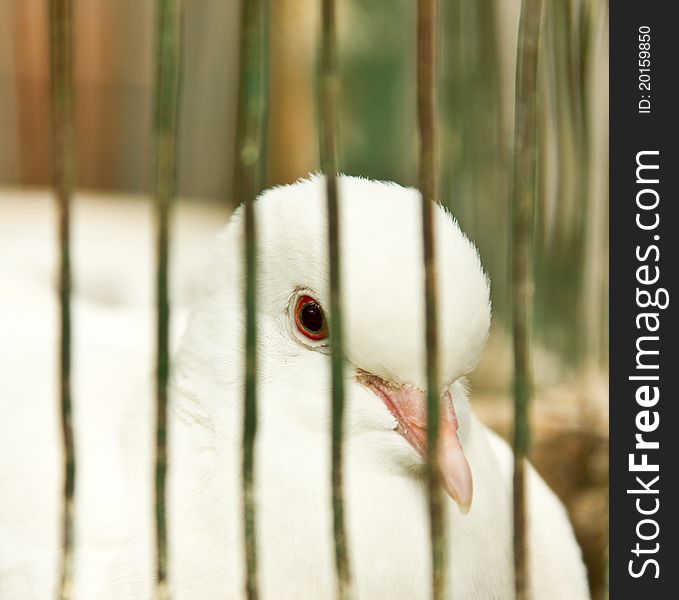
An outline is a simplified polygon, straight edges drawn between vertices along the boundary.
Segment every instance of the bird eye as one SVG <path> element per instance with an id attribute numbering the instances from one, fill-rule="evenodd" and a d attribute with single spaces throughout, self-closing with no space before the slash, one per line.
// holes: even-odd
<path id="1" fill-rule="evenodd" d="M 295 320 L 298 330 L 305 336 L 310 339 L 315 341 L 322 340 L 328 337 L 328 331 L 327 322 L 323 310 L 318 302 L 310 296 L 304 295 L 298 299 L 295 310 Z"/>

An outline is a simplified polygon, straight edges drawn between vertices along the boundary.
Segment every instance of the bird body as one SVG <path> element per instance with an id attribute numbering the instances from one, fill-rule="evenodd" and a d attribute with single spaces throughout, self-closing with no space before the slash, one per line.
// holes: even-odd
<path id="1" fill-rule="evenodd" d="M 343 286 L 346 407 L 344 457 L 347 538 L 356 600 L 428 598 L 431 578 L 429 530 L 422 438 L 424 431 L 424 310 L 420 196 L 414 189 L 343 176 L 340 181 L 340 234 Z M 255 203 L 258 237 L 258 418 L 255 465 L 259 595 L 266 600 L 335 598 L 336 589 L 332 537 L 330 469 L 331 383 L 327 333 L 318 319 L 328 302 L 326 221 L 323 178 L 318 176 L 265 192 Z M 205 282 L 182 337 L 173 364 L 171 404 L 169 507 L 170 573 L 174 598 L 242 600 L 245 576 L 241 492 L 244 332 L 245 315 L 242 222 L 239 210 L 215 242 Z M 513 595 L 511 497 L 512 455 L 507 445 L 474 417 L 464 377 L 475 367 L 487 338 L 490 316 L 488 284 L 476 251 L 447 212 L 438 206 L 434 221 L 438 286 L 442 422 L 442 475 L 448 492 L 445 505 L 448 546 L 448 597 L 457 600 L 512 599 Z M 80 456 L 87 457 L 79 472 L 79 526 L 76 598 L 149 598 L 152 586 L 151 459 L 151 407 L 147 397 L 113 398 L 104 391 L 109 406 L 91 404 L 80 414 Z M 527 468 L 530 578 L 535 600 L 579 600 L 588 598 L 585 570 L 567 516 L 558 500 L 529 464 Z M 7 520 L 1 520 L 0 595 L 4 598 L 45 598 L 46 594 L 15 592 L 38 572 L 45 574 L 42 592 L 54 584 L 56 551 L 55 493 L 37 509 L 51 514 L 50 561 L 27 546 L 16 554 L 4 541 L 19 542 L 21 527 L 10 530 Z M 37 465 L 0 473 L 2 488 Z M 49 484 L 58 490 L 57 463 L 53 459 Z M 95 371 L 103 367 L 92 353 L 84 361 Z M 30 535 L 39 539 L 39 526 Z"/>

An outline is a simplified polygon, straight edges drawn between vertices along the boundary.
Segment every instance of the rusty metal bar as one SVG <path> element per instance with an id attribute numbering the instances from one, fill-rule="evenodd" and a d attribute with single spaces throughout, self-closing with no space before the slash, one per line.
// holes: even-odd
<path id="1" fill-rule="evenodd" d="M 257 272 L 256 249 L 257 245 L 254 202 L 262 187 L 265 158 L 265 148 L 268 90 L 268 2 L 264 0 L 243 0 L 241 4 L 240 58 L 238 119 L 237 123 L 234 184 L 234 197 L 237 202 L 243 202 L 244 250 L 246 271 L 245 286 L 246 319 L 245 354 L 245 389 L 243 423 L 243 460 L 242 467 L 245 570 L 245 590 L 248 600 L 258 599 L 256 529 L 254 489 L 254 453 L 257 423 L 257 362 L 256 358 L 257 332 L 256 326 L 257 294 L 256 286 Z"/>
<path id="2" fill-rule="evenodd" d="M 434 204 L 438 199 L 439 176 L 437 162 L 437 96 L 438 4 L 436 0 L 418 0 L 417 33 L 417 100 L 419 139 L 419 184 L 422 195 L 422 226 L 425 278 L 424 284 L 426 328 L 425 336 L 426 352 L 426 371 L 428 410 L 428 465 L 427 474 L 432 560 L 432 599 L 442 600 L 446 593 L 446 551 L 445 518 L 442 487 L 437 452 L 439 432 L 439 352 L 437 320 L 437 281 L 435 259 L 435 244 L 432 220 Z"/>
<path id="3" fill-rule="evenodd" d="M 533 394 L 531 351 L 531 326 L 533 306 L 533 228 L 535 213 L 537 186 L 536 182 L 537 170 L 536 125 L 537 79 L 539 42 L 543 0 L 522 0 L 517 55 L 514 138 L 513 173 L 511 200 L 511 292 L 514 368 L 513 394 L 515 408 L 513 498 L 513 542 L 516 600 L 529 599 L 528 560 L 529 553 L 527 537 L 525 472 L 525 460 L 529 451 L 530 439 L 529 409 Z"/>
<path id="4" fill-rule="evenodd" d="M 322 0 L 321 14 L 320 67 L 320 106 L 321 126 L 320 131 L 321 169 L 325 176 L 328 227 L 329 289 L 330 302 L 329 319 L 331 360 L 332 414 L 331 457 L 331 485 L 335 563 L 338 585 L 338 599 L 347 600 L 351 597 L 351 574 L 347 546 L 346 528 L 344 514 L 343 474 L 344 384 L 343 327 L 341 303 L 341 260 L 339 248 L 340 226 L 338 211 L 338 161 L 337 108 L 340 82 L 337 63 L 336 24 L 336 6 L 334 0 Z"/>
<path id="5" fill-rule="evenodd" d="M 72 37 L 73 20 L 71 0 L 51 0 L 49 6 L 50 33 L 53 175 L 53 184 L 58 206 L 59 275 L 60 325 L 59 356 L 59 380 L 60 412 L 64 470 L 61 545 L 61 559 L 58 596 L 61 600 L 69 600 L 73 594 L 74 542 L 74 505 L 76 474 L 75 446 L 73 424 L 71 384 L 71 328 L 70 205 L 76 178 L 75 171 L 75 153 L 72 64 L 73 60 Z"/>
<path id="6" fill-rule="evenodd" d="M 156 283 L 157 322 L 156 345 L 156 413 L 154 511 L 155 517 L 156 583 L 155 593 L 158 600 L 165 600 L 169 598 L 166 507 L 168 383 L 170 374 L 169 339 L 170 306 L 169 297 L 169 225 L 176 192 L 177 156 L 177 139 L 181 70 L 181 33 L 182 5 L 181 0 L 157 0 L 156 80 L 154 146 L 154 188 L 157 242 Z"/>

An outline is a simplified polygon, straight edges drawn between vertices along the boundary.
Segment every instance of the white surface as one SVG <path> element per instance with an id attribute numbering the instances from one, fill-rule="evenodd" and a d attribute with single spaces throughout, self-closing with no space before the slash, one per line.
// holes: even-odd
<path id="1" fill-rule="evenodd" d="M 132 537 L 139 544 L 137 533 L 149 535 L 151 513 L 146 484 L 132 488 L 120 455 L 127 449 L 126 422 L 132 421 L 136 438 L 130 443 L 150 482 L 149 460 L 152 436 L 154 319 L 153 303 L 155 266 L 153 217 L 150 200 L 142 197 L 79 194 L 73 203 L 72 264 L 74 281 L 73 314 L 73 397 L 78 471 L 77 488 L 77 598 L 138 598 L 114 572 L 126 569 Z M 61 481 L 61 452 L 57 396 L 57 228 L 54 198 L 48 190 L 4 190 L 0 190 L 0 401 L 4 412 L 0 427 L 0 474 L 2 506 L 0 513 L 0 598 L 43 599 L 52 597 L 58 558 Z M 227 210 L 217 204 L 181 203 L 176 213 L 172 250 L 173 336 L 176 340 L 184 326 L 187 303 L 192 300 L 213 233 L 227 221 Z M 136 493 L 140 525 L 129 522 L 127 497 Z"/>
<path id="2" fill-rule="evenodd" d="M 72 267 L 74 279 L 74 294 L 79 298 L 110 307 L 152 306 L 155 281 L 155 232 L 151 200 L 142 196 L 109 195 L 81 193 L 77 195 L 72 207 Z M 48 190 L 0 189 L 0 302 L 31 301 L 31 293 L 21 297 L 22 290 L 42 288 L 56 280 L 57 250 L 56 203 Z M 215 203 L 184 200 L 178 203 L 175 215 L 171 251 L 171 280 L 173 301 L 183 307 L 191 301 L 213 234 L 227 222 L 229 213 L 226 207 Z"/>

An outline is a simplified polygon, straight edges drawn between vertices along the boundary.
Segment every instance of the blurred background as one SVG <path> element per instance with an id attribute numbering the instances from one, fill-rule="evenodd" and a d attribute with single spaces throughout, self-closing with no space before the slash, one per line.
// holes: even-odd
<path id="1" fill-rule="evenodd" d="M 608 413 L 607 357 L 608 323 L 608 0 L 547 0 L 543 31 L 539 88 L 539 203 L 536 224 L 535 370 L 537 391 L 534 409 L 533 461 L 566 504 L 585 553 L 594 598 L 602 597 L 607 539 Z M 105 307 L 149 307 L 152 301 L 153 245 L 149 176 L 154 73 L 155 2 L 75 0 L 75 77 L 79 191 L 74 206 L 75 293 L 80 298 Z M 515 61 L 519 0 L 453 0 L 441 3 L 440 165 L 442 198 L 478 247 L 492 283 L 494 310 L 492 334 L 482 365 L 472 377 L 475 407 L 481 418 L 505 436 L 512 434 L 511 359 L 507 317 L 508 206 L 511 169 Z M 52 284 L 56 253 L 54 209 L 50 192 L 50 131 L 47 3 L 43 0 L 0 0 L 0 305 L 33 303 L 41 283 Z M 180 138 L 179 200 L 173 249 L 173 298 L 176 306 L 189 305 L 209 240 L 237 203 L 231 196 L 237 90 L 239 2 L 233 0 L 185 2 L 184 65 Z M 341 169 L 347 173 L 412 185 L 416 184 L 415 3 L 409 0 L 346 0 L 339 3 L 342 82 Z M 287 183 L 318 169 L 316 86 L 316 44 L 319 20 L 315 3 L 299 0 L 271 1 L 271 87 L 267 184 Z"/>

